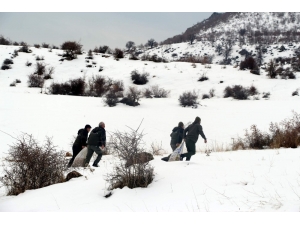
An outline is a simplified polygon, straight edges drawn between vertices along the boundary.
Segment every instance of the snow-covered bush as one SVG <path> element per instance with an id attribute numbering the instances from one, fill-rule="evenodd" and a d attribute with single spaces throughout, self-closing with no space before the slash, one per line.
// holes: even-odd
<path id="1" fill-rule="evenodd" d="M 31 51 L 26 43 L 23 43 L 23 46 L 21 42 L 22 47 L 17 51 L 25 53 L 30 53 L 33 51 Z"/>
<path id="2" fill-rule="evenodd" d="M 102 53 L 102 54 L 106 53 L 109 49 L 109 47 L 105 45 L 104 46 L 100 46 L 98 50 L 98 53 Z"/>
<path id="3" fill-rule="evenodd" d="M 224 98 L 232 97 L 235 99 L 241 100 L 245 100 L 249 99 L 249 96 L 253 96 L 258 94 L 257 88 L 256 87 L 252 85 L 251 87 L 247 88 L 244 87 L 240 85 L 235 85 L 231 87 L 229 86 L 227 86 L 224 91 Z"/>
<path id="4" fill-rule="evenodd" d="M 201 82 L 202 82 L 206 80 L 210 80 L 209 79 L 206 75 L 206 73 L 202 73 L 201 77 L 197 80 Z"/>
<path id="5" fill-rule="evenodd" d="M 183 93 L 183 94 L 179 96 L 179 99 L 178 99 L 181 106 L 185 107 L 187 106 L 191 106 L 197 108 L 197 106 L 199 103 L 197 102 L 198 98 L 198 94 L 193 90 L 194 91 L 187 91 Z"/>
<path id="6" fill-rule="evenodd" d="M 276 66 L 274 61 L 273 60 L 269 60 L 271 61 L 268 63 L 266 70 L 268 78 L 269 77 L 272 79 L 276 78 L 277 74 L 276 72 L 277 68 L 277 66 Z"/>
<path id="7" fill-rule="evenodd" d="M 240 70 L 244 70 L 246 69 L 253 70 L 257 69 L 257 64 L 254 58 L 250 56 L 250 57 L 245 58 L 245 60 L 240 62 Z"/>
<path id="8" fill-rule="evenodd" d="M 39 44 L 34 44 L 34 47 L 38 49 L 41 47 Z"/>
<path id="9" fill-rule="evenodd" d="M 299 96 L 299 94 L 297 90 L 293 92 L 292 95 L 293 96 Z"/>
<path id="10" fill-rule="evenodd" d="M 149 73 L 143 72 L 145 73 L 141 73 L 136 70 L 135 70 L 131 72 L 131 78 L 134 84 L 141 85 L 145 84 L 149 81 L 148 80 Z"/>
<path id="11" fill-rule="evenodd" d="M 139 132 L 139 128 L 137 129 L 131 129 L 127 132 L 122 132 L 118 131 L 114 132 L 111 139 L 112 150 L 112 154 L 119 158 L 120 162 L 115 165 L 113 171 L 107 175 L 106 180 L 110 185 L 108 189 L 111 190 L 118 188 L 122 188 L 126 186 L 131 189 L 139 187 L 146 187 L 153 181 L 154 175 L 154 169 L 150 164 L 149 166 L 149 161 L 153 159 L 153 156 L 145 151 L 142 145 L 144 133 Z"/>
<path id="12" fill-rule="evenodd" d="M 43 76 L 42 76 L 35 74 L 30 74 L 28 77 L 28 79 L 27 84 L 28 82 L 28 87 L 35 87 L 42 88 L 44 84 L 44 80 Z"/>
<path id="13" fill-rule="evenodd" d="M 51 139 L 47 137 L 44 145 L 40 145 L 34 138 L 32 135 L 25 134 L 20 138 L 18 138 L 16 142 L 9 149 L 7 157 L 4 158 L 2 166 L 4 176 L 0 178 L 0 180 L 7 189 L 9 195 L 17 195 L 26 191 L 29 190 L 41 188 L 54 184 L 64 182 L 64 171 L 66 167 L 64 152 L 57 150 Z"/>
<path id="14" fill-rule="evenodd" d="M 10 85 L 10 87 L 15 87 L 16 86 L 16 82 L 14 80 Z"/>
<path id="15" fill-rule="evenodd" d="M 40 61 L 44 60 L 44 56 L 36 56 L 36 61 Z"/>
<path id="16" fill-rule="evenodd" d="M 92 59 L 90 60 L 94 59 L 92 51 L 93 50 L 89 50 L 88 53 L 88 57 L 87 55 L 86 59 Z"/>
<path id="17" fill-rule="evenodd" d="M 170 92 L 171 91 L 164 90 L 166 89 L 161 88 L 157 85 L 154 85 L 149 88 L 145 88 L 142 93 L 144 97 L 149 98 L 153 98 L 151 97 L 158 98 L 167 98 Z"/>
<path id="18" fill-rule="evenodd" d="M 31 67 L 32 63 L 28 61 L 24 64 L 29 67 L 30 65 Z"/>
<path id="19" fill-rule="evenodd" d="M 202 97 L 202 99 L 209 99 L 211 97 L 207 94 L 203 94 Z"/>

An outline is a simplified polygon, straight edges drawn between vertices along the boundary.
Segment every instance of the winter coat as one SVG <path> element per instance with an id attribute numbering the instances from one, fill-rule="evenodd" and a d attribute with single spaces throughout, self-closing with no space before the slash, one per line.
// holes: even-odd
<path id="1" fill-rule="evenodd" d="M 74 146 L 87 146 L 87 142 L 88 132 L 86 129 L 80 129 L 78 132 L 78 134 L 76 139 L 73 145 Z"/>
<path id="2" fill-rule="evenodd" d="M 190 125 L 184 130 L 183 134 L 185 139 L 190 140 L 196 143 L 198 139 L 198 136 L 201 135 L 203 139 L 207 140 L 206 139 L 206 137 L 203 132 L 202 126 L 198 123 L 194 123 Z M 188 133 L 188 134 L 185 133 L 189 132 Z"/>
<path id="3" fill-rule="evenodd" d="M 171 144 L 172 145 L 176 145 L 178 143 L 180 144 L 182 142 L 184 129 L 181 127 L 174 127 L 171 134 L 170 133 L 171 139 L 170 145 Z"/>
<path id="4" fill-rule="evenodd" d="M 100 127 L 97 127 L 93 129 L 90 134 L 88 140 L 88 145 L 98 146 L 98 147 L 103 145 L 104 147 L 106 144 L 106 132 L 104 128 Z"/>

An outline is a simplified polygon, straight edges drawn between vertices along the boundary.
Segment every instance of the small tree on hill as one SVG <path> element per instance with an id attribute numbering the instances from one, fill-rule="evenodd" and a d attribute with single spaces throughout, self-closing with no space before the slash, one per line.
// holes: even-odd
<path id="1" fill-rule="evenodd" d="M 150 48 L 153 48 L 156 42 L 152 37 L 151 39 L 149 39 L 147 43 Z"/>
<path id="2" fill-rule="evenodd" d="M 64 42 L 61 46 L 61 49 L 65 51 L 66 52 L 65 57 L 70 60 L 75 59 L 77 54 L 81 54 L 82 50 L 82 45 L 77 42 L 73 41 L 68 41 Z"/>
<path id="3" fill-rule="evenodd" d="M 132 41 L 128 41 L 126 44 L 126 47 L 129 51 L 134 45 L 135 47 L 135 43 Z"/>

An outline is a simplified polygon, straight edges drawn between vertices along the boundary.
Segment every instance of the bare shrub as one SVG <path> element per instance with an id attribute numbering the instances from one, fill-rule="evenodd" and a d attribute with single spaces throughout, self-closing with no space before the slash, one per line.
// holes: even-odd
<path id="1" fill-rule="evenodd" d="M 239 138 L 239 145 L 242 145 L 244 150 L 248 148 L 254 149 L 275 148 L 282 148 L 280 147 L 289 148 L 297 148 L 300 144 L 300 114 L 293 112 L 293 116 L 290 118 L 284 120 L 279 123 L 270 123 L 269 129 L 270 133 L 263 132 L 258 129 L 256 125 L 252 125 L 249 132 L 246 130 L 244 138 Z"/>
<path id="2" fill-rule="evenodd" d="M 252 86 L 248 88 L 246 88 L 240 85 L 235 85 L 231 87 L 227 86 L 224 91 L 224 98 L 231 97 L 232 97 L 235 99 L 241 100 L 245 100 L 249 99 L 249 96 L 252 96 L 258 94 L 257 88 L 252 85 Z"/>
<path id="3" fill-rule="evenodd" d="M 29 67 L 30 65 L 31 67 L 32 63 L 28 61 L 24 64 Z"/>
<path id="4" fill-rule="evenodd" d="M 202 97 L 202 99 L 209 99 L 211 97 L 207 94 L 203 94 Z"/>
<path id="5" fill-rule="evenodd" d="M 166 89 L 161 88 L 157 85 L 153 85 L 152 87 L 151 85 L 151 91 L 153 95 L 154 98 L 167 98 L 170 92 L 171 91 L 164 90 Z"/>
<path id="6" fill-rule="evenodd" d="M 187 91 L 183 93 L 183 94 L 179 96 L 179 99 L 178 99 L 181 106 L 185 107 L 187 106 L 191 106 L 197 108 L 197 106 L 199 103 L 197 102 L 198 98 L 198 94 L 193 90 L 194 91 Z"/>
<path id="7" fill-rule="evenodd" d="M 46 43 L 42 43 L 42 48 L 49 48 L 50 45 Z"/>
<path id="8" fill-rule="evenodd" d="M 42 76 L 35 74 L 30 74 L 28 77 L 28 82 L 27 80 L 28 86 L 29 87 L 35 87 L 42 88 L 44 84 L 44 80 Z"/>
<path id="9" fill-rule="evenodd" d="M 291 68 L 286 68 L 285 71 L 283 71 L 282 75 L 281 73 L 281 78 L 284 79 L 296 79 L 296 77 L 294 73 L 289 69 Z"/>
<path id="10" fill-rule="evenodd" d="M 124 54 L 122 50 L 118 48 L 115 48 L 115 51 L 113 53 L 115 59 L 117 59 L 124 58 Z"/>
<path id="11" fill-rule="evenodd" d="M 49 88 L 49 92 L 52 94 L 57 95 L 57 94 L 64 95 L 68 95 L 83 96 L 85 93 L 85 88 L 86 84 L 85 82 L 85 78 L 79 78 L 75 79 L 71 79 L 67 82 L 63 83 L 52 83 Z"/>
<path id="12" fill-rule="evenodd" d="M 267 76 L 271 78 L 272 79 L 276 78 L 277 72 L 276 74 L 277 67 L 274 62 L 275 61 L 271 60 L 270 61 L 268 64 L 267 69 L 266 67 Z"/>
<path id="13" fill-rule="evenodd" d="M 89 79 L 88 84 L 89 89 L 88 94 L 91 96 L 100 97 L 104 95 L 109 89 L 109 87 L 107 83 L 107 79 L 105 77 L 98 75 L 94 76 L 93 76 Z"/>
<path id="14" fill-rule="evenodd" d="M 63 151 L 57 151 L 56 146 L 54 146 L 52 140 L 47 137 L 44 145 L 40 145 L 33 137 L 32 135 L 25 134 L 20 138 L 16 140 L 18 141 L 11 146 L 10 147 L 7 158 L 6 156 L 2 165 L 4 176 L 0 178 L 0 180 L 8 190 L 8 195 L 17 195 L 26 191 L 45 187 L 54 184 L 64 182 L 64 175 L 63 173 L 66 167 L 66 163 Z"/>
<path id="15" fill-rule="evenodd" d="M 162 141 L 160 144 L 156 142 L 152 142 L 151 145 L 150 153 L 155 156 L 160 156 L 166 153 L 166 152 L 162 147 Z"/>
<path id="16" fill-rule="evenodd" d="M 9 65 L 5 65 L 5 64 L 1 66 L 1 70 L 6 70 L 11 69 L 11 66 Z"/>
<path id="17" fill-rule="evenodd" d="M 257 64 L 254 58 L 252 57 L 248 57 L 243 61 L 241 61 L 240 66 L 240 70 L 243 70 L 248 69 L 253 70 L 257 68 Z"/>
<path id="18" fill-rule="evenodd" d="M 44 56 L 36 56 L 36 61 L 40 61 L 44 60 Z"/>
<path id="19" fill-rule="evenodd" d="M 55 70 L 55 68 L 54 67 L 51 67 L 47 68 L 47 69 L 44 75 L 44 79 L 48 80 L 46 79 L 52 79 L 52 76 Z"/>
<path id="20" fill-rule="evenodd" d="M 149 81 L 148 80 L 149 73 L 143 72 L 145 73 L 141 73 L 136 70 L 135 70 L 131 72 L 131 78 L 134 84 L 141 85 L 145 84 Z"/>
<path id="21" fill-rule="evenodd" d="M 15 87 L 16 86 L 16 82 L 14 80 L 10 85 L 10 87 Z"/>
<path id="22" fill-rule="evenodd" d="M 139 90 L 135 87 L 129 87 L 128 91 L 125 93 L 125 97 L 119 102 L 122 103 L 123 103 L 130 106 L 136 106 L 140 105 L 139 102 L 140 99 L 142 95 L 141 91 Z"/>
<path id="23" fill-rule="evenodd" d="M 151 89 L 149 88 L 145 88 L 142 93 L 143 95 L 143 97 L 148 98 L 154 98 L 152 96 L 153 94 Z"/>
<path id="24" fill-rule="evenodd" d="M 197 80 L 201 82 L 202 82 L 206 80 L 209 80 L 208 76 L 207 78 L 205 71 L 204 73 L 202 73 L 201 77 Z"/>
<path id="25" fill-rule="evenodd" d="M 104 96 L 104 102 L 110 107 L 116 106 L 116 105 L 118 102 L 118 95 L 117 97 L 116 92 L 110 91 Z"/>
<path id="26" fill-rule="evenodd" d="M 86 59 L 92 59 L 90 60 L 94 59 L 92 51 L 93 50 L 89 50 L 88 53 L 88 57 L 87 55 Z"/>
<path id="27" fill-rule="evenodd" d="M 297 90 L 293 92 L 292 95 L 293 96 L 299 96 L 299 94 Z"/>
<path id="28" fill-rule="evenodd" d="M 14 81 L 17 83 L 21 83 L 21 80 L 17 79 Z"/>
<path id="29" fill-rule="evenodd" d="M 20 48 L 18 51 L 19 52 L 27 53 L 31 53 L 33 51 L 31 51 L 26 43 L 23 43 L 25 44 L 21 47 Z"/>
<path id="30" fill-rule="evenodd" d="M 14 64 L 12 59 L 6 59 L 3 61 L 3 65 L 7 65 Z"/>
<path id="31" fill-rule="evenodd" d="M 40 47 L 40 45 L 38 44 L 34 44 L 34 47 L 39 49 Z"/>
<path id="32" fill-rule="evenodd" d="M 109 47 L 105 45 L 104 46 L 100 46 L 98 50 L 99 53 L 103 53 L 103 54 L 107 52 L 109 49 Z"/>
<path id="33" fill-rule="evenodd" d="M 137 130 L 131 129 L 127 132 L 123 132 L 117 131 L 113 133 L 111 142 L 113 151 L 112 153 L 120 159 L 120 162 L 115 165 L 113 171 L 107 175 L 106 180 L 110 185 L 108 189 L 112 190 L 118 188 L 122 188 L 126 186 L 131 189 L 138 187 L 146 187 L 153 181 L 154 175 L 154 168 L 149 165 L 149 158 L 143 147 L 142 141 L 144 134 L 138 131 L 139 127 Z"/>
<path id="34" fill-rule="evenodd" d="M 46 65 L 43 63 L 37 62 L 35 67 L 35 71 L 34 74 L 41 75 L 43 75 L 45 73 L 46 69 Z"/>
<path id="35" fill-rule="evenodd" d="M 215 89 L 210 89 L 209 94 L 211 98 L 215 96 Z"/>

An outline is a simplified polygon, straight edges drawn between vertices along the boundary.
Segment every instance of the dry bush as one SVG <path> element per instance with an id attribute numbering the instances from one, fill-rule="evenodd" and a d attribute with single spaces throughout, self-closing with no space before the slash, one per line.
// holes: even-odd
<path id="1" fill-rule="evenodd" d="M 154 85 L 149 88 L 151 88 L 151 92 L 154 98 L 167 98 L 170 92 L 171 91 L 164 90 L 166 89 L 161 88 L 157 85 Z"/>
<path id="2" fill-rule="evenodd" d="M 21 83 L 21 80 L 17 79 L 14 81 L 17 83 Z"/>
<path id="3" fill-rule="evenodd" d="M 209 99 L 211 97 L 207 94 L 203 94 L 202 97 L 202 99 Z"/>
<path id="4" fill-rule="evenodd" d="M 206 75 L 206 72 L 203 72 L 201 76 L 198 80 L 198 81 L 202 82 L 206 80 L 210 80 L 209 79 Z"/>
<path id="5" fill-rule="evenodd" d="M 124 53 L 121 49 L 117 48 L 115 48 L 115 51 L 113 53 L 115 59 L 125 58 L 124 57 Z"/>
<path id="6" fill-rule="evenodd" d="M 53 67 L 49 67 L 48 69 L 47 67 L 46 73 L 45 71 L 44 78 L 45 80 L 50 79 L 52 79 L 52 76 L 55 70 L 55 68 Z"/>
<path id="7" fill-rule="evenodd" d="M 166 154 L 166 152 L 162 147 L 162 141 L 160 144 L 156 142 L 152 142 L 151 145 L 150 153 L 155 156 L 160 156 L 164 154 Z"/>
<path id="8" fill-rule="evenodd" d="M 251 87 L 247 88 L 244 87 L 240 85 L 235 85 L 231 87 L 227 86 L 224 91 L 224 98 L 231 97 L 232 97 L 235 99 L 241 100 L 245 100 L 249 99 L 249 96 L 252 96 L 258 94 L 257 88 L 256 87 L 252 85 Z"/>
<path id="9" fill-rule="evenodd" d="M 16 86 L 16 82 L 14 80 L 10 85 L 10 87 L 15 87 Z"/>
<path id="10" fill-rule="evenodd" d="M 276 72 L 277 68 L 277 66 L 276 66 L 274 61 L 273 60 L 269 60 L 271 61 L 268 63 L 266 70 L 268 78 L 269 77 L 272 79 L 276 78 L 277 74 Z"/>
<path id="11" fill-rule="evenodd" d="M 44 56 L 36 56 L 36 61 L 40 61 L 44 60 Z"/>
<path id="12" fill-rule="evenodd" d="M 31 51 L 26 43 L 23 43 L 25 44 L 21 47 L 20 48 L 18 51 L 19 52 L 27 53 L 31 53 L 33 51 Z"/>
<path id="13" fill-rule="evenodd" d="M 116 105 L 118 102 L 118 97 L 115 92 L 111 91 L 110 91 L 106 94 L 105 94 L 104 98 L 104 102 L 110 107 L 116 106 Z"/>
<path id="14" fill-rule="evenodd" d="M 66 167 L 66 163 L 63 151 L 57 151 L 51 139 L 47 137 L 44 145 L 40 145 L 33 137 L 32 135 L 24 134 L 21 138 L 17 139 L 17 142 L 10 146 L 7 157 L 5 157 L 2 166 L 4 176 L 0 178 L 0 180 L 8 190 L 8 195 L 17 195 L 26 191 L 27 190 L 42 188 L 54 184 L 64 182 L 64 175 L 63 173 Z"/>
<path id="15" fill-rule="evenodd" d="M 43 75 L 45 73 L 46 69 L 46 65 L 43 63 L 37 62 L 35 67 L 35 71 L 34 74 L 41 75 Z"/>
<path id="16" fill-rule="evenodd" d="M 6 70 L 11 69 L 11 66 L 9 65 L 2 65 L 1 68 L 1 70 Z"/>
<path id="17" fill-rule="evenodd" d="M 139 60 L 139 58 L 133 53 L 135 52 L 131 52 L 130 55 L 129 60 Z"/>
<path id="18" fill-rule="evenodd" d="M 104 46 L 100 46 L 98 50 L 98 53 L 103 53 L 103 54 L 107 52 L 109 49 L 109 47 L 105 45 Z"/>
<path id="19" fill-rule="evenodd" d="M 94 76 L 92 76 L 88 81 L 88 94 L 89 96 L 100 97 L 104 95 L 109 89 L 109 87 L 107 83 L 107 79 L 104 76 L 98 75 Z"/>
<path id="20" fill-rule="evenodd" d="M 28 82 L 27 80 L 28 86 L 29 87 L 37 87 L 42 88 L 44 84 L 44 80 L 42 76 L 35 74 L 30 74 L 28 77 Z"/>
<path id="21" fill-rule="evenodd" d="M 284 120 L 279 123 L 270 123 L 269 129 L 270 133 L 263 132 L 258 129 L 256 125 L 252 125 L 249 132 L 246 130 L 244 138 L 238 138 L 238 142 L 235 142 L 233 146 L 234 149 L 238 149 L 238 147 L 244 149 L 254 149 L 277 148 L 282 148 L 280 147 L 289 148 L 297 148 L 300 144 L 300 114 L 293 112 L 293 117 Z"/>
<path id="22" fill-rule="evenodd" d="M 86 84 L 85 82 L 85 78 L 78 78 L 76 79 L 71 79 L 67 82 L 63 83 L 54 83 L 54 82 L 50 85 L 49 90 L 50 93 L 55 95 L 59 94 L 60 95 L 68 95 L 83 96 L 85 93 L 85 88 Z"/>
<path id="23" fill-rule="evenodd" d="M 77 42 L 73 41 L 66 41 L 61 45 L 61 49 L 65 51 L 65 54 L 62 56 L 64 57 L 68 60 L 71 60 L 76 59 L 78 54 L 82 54 L 82 45 Z"/>
<path id="24" fill-rule="evenodd" d="M 7 65 L 14 64 L 12 59 L 6 59 L 3 61 L 3 65 Z"/>
<path id="25" fill-rule="evenodd" d="M 137 131 L 140 129 L 135 130 L 130 128 L 130 131 L 124 132 L 117 131 L 113 133 L 111 145 L 113 150 L 112 154 L 113 154 L 120 159 L 120 162 L 115 165 L 113 171 L 109 174 L 107 174 L 106 181 L 110 183 L 109 188 L 110 190 L 118 188 L 122 188 L 126 186 L 131 189 L 139 187 L 146 187 L 153 181 L 154 175 L 154 168 L 149 165 L 149 159 L 145 159 L 146 153 L 143 147 L 143 140 L 144 133 Z M 145 157 L 138 157 L 143 156 Z"/>
<path id="26" fill-rule="evenodd" d="M 197 100 L 198 100 L 198 95 L 194 90 L 192 91 L 188 91 L 184 92 L 181 96 L 180 94 L 178 101 L 179 100 L 180 105 L 184 107 L 189 106 L 193 106 L 191 107 L 197 108 L 198 103 L 199 104 Z"/>
<path id="27" fill-rule="evenodd" d="M 38 44 L 34 44 L 35 49 L 36 48 L 40 48 L 40 45 Z"/>
<path id="28" fill-rule="evenodd" d="M 245 59 L 245 60 L 240 62 L 240 70 L 250 69 L 251 70 L 257 69 L 257 64 L 254 58 L 252 57 L 248 57 L 246 58 Z"/>
<path id="29" fill-rule="evenodd" d="M 299 96 L 299 93 L 297 89 L 296 91 L 292 92 L 292 96 Z"/>
<path id="30" fill-rule="evenodd" d="M 215 96 L 215 89 L 210 89 L 209 94 L 211 98 Z"/>
<path id="31" fill-rule="evenodd" d="M 129 87 L 128 91 L 125 93 L 125 97 L 119 102 L 130 106 L 136 106 L 140 105 L 139 102 L 140 99 L 142 95 L 142 92 L 135 87 Z"/>
<path id="32" fill-rule="evenodd" d="M 192 55 L 187 57 L 181 58 L 175 61 L 184 62 L 189 62 L 194 64 L 197 63 L 201 63 L 202 65 L 211 64 L 214 57 L 213 55 L 199 56 L 194 56 Z"/>
<path id="33" fill-rule="evenodd" d="M 42 43 L 42 48 L 49 48 L 50 45 L 46 43 Z"/>
<path id="34" fill-rule="evenodd" d="M 32 63 L 28 61 L 24 64 L 29 67 L 30 65 L 31 67 Z"/>
<path id="35" fill-rule="evenodd" d="M 136 70 L 133 70 L 131 73 L 131 78 L 134 84 L 141 85 L 143 85 L 147 83 L 148 81 L 148 79 L 149 73 L 143 72 L 145 73 L 141 73 Z"/>
<path id="36" fill-rule="evenodd" d="M 142 93 L 143 95 L 143 97 L 148 98 L 154 98 L 152 97 L 153 95 L 151 88 L 145 88 Z"/>

